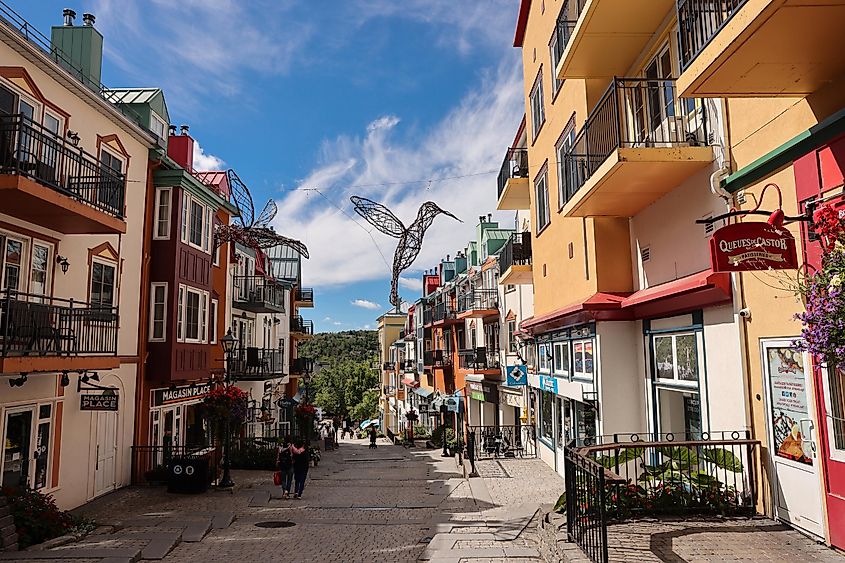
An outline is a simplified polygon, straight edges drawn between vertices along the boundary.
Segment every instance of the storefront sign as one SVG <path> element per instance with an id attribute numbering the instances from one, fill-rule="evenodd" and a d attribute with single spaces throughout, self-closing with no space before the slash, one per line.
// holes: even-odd
<path id="1" fill-rule="evenodd" d="M 80 395 L 80 411 L 118 411 L 119 397 L 117 391 L 103 391 L 102 393 L 92 394 L 86 394 Z"/>
<path id="2" fill-rule="evenodd" d="M 527 366 L 523 365 L 518 365 L 514 366 L 506 366 L 506 385 L 512 387 L 527 385 Z"/>
<path id="3" fill-rule="evenodd" d="M 470 393 L 470 398 L 480 401 L 491 403 L 498 403 L 498 387 L 495 385 L 487 383 L 475 382 L 469 382 L 468 386 Z"/>
<path id="4" fill-rule="evenodd" d="M 748 222 L 731 224 L 716 231 L 710 239 L 711 263 L 714 272 L 731 272 L 779 269 L 794 269 L 798 267 L 796 243 L 788 229 L 775 227 L 764 222 Z"/>
<path id="5" fill-rule="evenodd" d="M 809 433 L 809 425 L 801 425 L 809 420 L 808 398 L 802 352 L 790 347 L 765 347 L 765 351 L 770 388 L 771 403 L 770 407 L 771 425 L 774 442 L 775 455 L 809 465 L 813 463 L 812 441 L 805 432 Z"/>
<path id="6" fill-rule="evenodd" d="M 211 390 L 211 385 L 207 383 L 192 385 L 161 389 L 153 389 L 153 394 L 152 407 L 156 407 L 168 404 L 202 398 L 205 395 Z"/>
<path id="7" fill-rule="evenodd" d="M 521 408 L 524 407 L 524 402 L 522 394 L 518 394 L 506 392 L 502 392 L 502 396 L 504 399 L 504 403 L 509 406 Z"/>
<path id="8" fill-rule="evenodd" d="M 397 389 L 396 394 L 397 400 L 402 401 L 406 400 L 405 399 L 405 389 L 401 387 Z"/>
<path id="9" fill-rule="evenodd" d="M 557 394 L 558 390 L 557 379 L 551 376 L 540 374 L 540 388 L 544 391 Z"/>

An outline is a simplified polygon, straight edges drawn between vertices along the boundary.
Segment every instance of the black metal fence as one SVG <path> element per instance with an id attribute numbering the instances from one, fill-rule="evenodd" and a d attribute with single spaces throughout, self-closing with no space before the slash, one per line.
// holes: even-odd
<path id="1" fill-rule="evenodd" d="M 710 41 L 745 3 L 747 0 L 677 0 L 677 13 L 679 28 L 679 44 L 681 69 L 685 69 L 707 45 Z"/>
<path id="2" fill-rule="evenodd" d="M 500 364 L 499 355 L 497 350 L 489 350 L 485 347 L 479 347 L 472 349 L 458 350 L 459 362 L 459 368 L 469 370 L 497 370 L 501 368 Z"/>
<path id="3" fill-rule="evenodd" d="M 474 289 L 462 294 L 458 296 L 458 311 L 463 312 L 477 310 L 481 311 L 498 309 L 498 289 Z"/>
<path id="4" fill-rule="evenodd" d="M 567 540 L 577 544 L 590 560 L 599 563 L 608 562 L 607 536 L 607 520 L 605 510 L 605 491 L 607 486 L 606 469 L 595 461 L 578 453 L 577 449 L 567 445 L 564 450 L 565 469 L 564 474 L 566 495 L 567 527 Z"/>
<path id="5" fill-rule="evenodd" d="M 509 148 L 506 153 L 498 178 L 498 197 L 500 198 L 507 184 L 507 181 L 514 178 L 528 178 L 529 174 L 528 159 L 528 153 L 527 148 Z"/>
<path id="6" fill-rule="evenodd" d="M 710 142 L 710 134 L 706 110 L 702 100 L 678 99 L 674 79 L 616 78 L 593 110 L 559 165 L 562 179 L 563 201 L 569 201 L 612 153 L 619 148 L 650 148 L 688 146 L 703 146 Z"/>
<path id="7" fill-rule="evenodd" d="M 284 349 L 274 348 L 240 347 L 234 350 L 229 368 L 233 377 L 238 380 L 255 381 L 270 379 L 284 375 Z"/>
<path id="8" fill-rule="evenodd" d="M 313 359 L 306 357 L 300 357 L 291 360 L 290 367 L 291 373 L 296 374 L 301 374 L 313 371 Z"/>
<path id="9" fill-rule="evenodd" d="M 425 351 L 423 355 L 424 357 L 424 366 L 433 366 L 440 367 L 447 366 L 452 364 L 451 351 L 443 350 L 437 349 L 439 350 L 433 350 Z"/>
<path id="10" fill-rule="evenodd" d="M 221 461 L 221 450 L 213 446 L 174 446 L 170 445 L 146 446 L 133 445 L 131 449 L 132 484 L 162 484 L 168 481 L 168 464 L 174 459 L 208 459 L 210 467 L 209 476 L 211 482 L 216 481 Z"/>
<path id="11" fill-rule="evenodd" d="M 295 291 L 295 300 L 298 302 L 314 302 L 314 295 L 313 288 L 301 288 L 297 287 Z"/>
<path id="12" fill-rule="evenodd" d="M 467 431 L 467 439 L 473 443 L 472 450 L 476 460 L 503 458 L 533 458 L 537 457 L 536 442 L 536 431 L 534 425 L 502 425 L 500 426 L 468 426 Z"/>
<path id="13" fill-rule="evenodd" d="M 291 332 L 304 334 L 313 335 L 314 332 L 313 321 L 304 319 L 300 316 L 291 316 L 290 328 Z"/>
<path id="14" fill-rule="evenodd" d="M 456 311 L 451 302 L 441 302 L 434 305 L 433 322 L 439 322 L 456 318 Z"/>
<path id="15" fill-rule="evenodd" d="M 554 35 L 552 39 L 555 58 L 558 62 L 562 57 L 563 53 L 572 36 L 578 20 L 587 0 L 567 0 L 563 5 L 555 26 Z M 552 68 L 552 75 L 557 76 L 557 69 Z"/>
<path id="16" fill-rule="evenodd" d="M 53 132 L 22 114 L 0 116 L 0 173 L 24 176 L 96 209 L 116 217 L 123 217 L 126 182 L 125 175 L 104 165 L 93 155 L 74 145 L 68 139 Z"/>
<path id="17" fill-rule="evenodd" d="M 428 325 L 432 324 L 434 320 L 434 310 L 432 306 L 427 306 L 423 311 L 423 324 Z"/>
<path id="18" fill-rule="evenodd" d="M 235 307 L 258 312 L 285 312 L 285 292 L 284 287 L 263 276 L 233 276 L 234 303 Z"/>
<path id="19" fill-rule="evenodd" d="M 531 233 L 527 231 L 520 233 L 513 233 L 500 252 L 499 259 L 500 270 L 503 274 L 513 265 L 530 265 L 532 261 Z"/>
<path id="20" fill-rule="evenodd" d="M 0 356 L 68 356 L 84 354 L 116 355 L 117 343 L 119 319 L 118 308 L 91 304 L 84 302 L 6 290 L 0 293 Z"/>

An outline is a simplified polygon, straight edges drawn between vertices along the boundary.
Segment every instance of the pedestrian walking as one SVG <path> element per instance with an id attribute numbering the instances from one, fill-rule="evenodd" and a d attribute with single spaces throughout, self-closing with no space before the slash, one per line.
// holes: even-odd
<path id="1" fill-rule="evenodd" d="M 310 462 L 308 449 L 302 440 L 298 439 L 291 448 L 294 479 L 294 499 L 301 499 L 304 488 Z"/>
<path id="2" fill-rule="evenodd" d="M 334 416 L 332 421 L 333 433 L 334 440 L 336 443 L 338 436 L 339 430 L 341 425 L 341 421 L 339 416 L 335 415 L 337 416 Z"/>
<path id="3" fill-rule="evenodd" d="M 292 445 L 290 436 L 286 436 L 283 441 L 282 445 L 278 448 L 276 461 L 277 469 L 281 475 L 281 487 L 283 491 L 283 499 L 289 499 L 294 477 Z"/>
<path id="4" fill-rule="evenodd" d="M 370 442 L 369 449 L 373 449 L 377 448 L 376 439 L 377 441 L 377 432 L 374 426 L 371 426 L 369 434 Z"/>

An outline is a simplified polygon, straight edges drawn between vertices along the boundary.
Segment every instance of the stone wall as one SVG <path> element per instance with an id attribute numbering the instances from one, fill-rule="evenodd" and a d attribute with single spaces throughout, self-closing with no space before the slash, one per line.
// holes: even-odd
<path id="1" fill-rule="evenodd" d="M 5 495 L 0 494 L 0 551 L 13 551 L 17 550 L 17 542 L 18 540 L 16 530 L 8 501 Z"/>

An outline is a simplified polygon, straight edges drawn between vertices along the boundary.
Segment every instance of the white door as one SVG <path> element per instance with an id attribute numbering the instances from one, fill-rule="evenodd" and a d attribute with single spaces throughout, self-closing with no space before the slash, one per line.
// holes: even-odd
<path id="1" fill-rule="evenodd" d="M 776 517 L 815 536 L 823 537 L 822 500 L 818 471 L 819 460 L 817 454 L 810 367 L 806 355 L 792 347 L 792 340 L 772 340 L 762 342 L 762 359 L 764 367 L 767 402 L 767 418 L 773 501 Z"/>
<path id="2" fill-rule="evenodd" d="M 115 489 L 116 479 L 116 431 L 117 413 L 109 412 L 98 412 L 97 417 L 97 438 L 94 495 L 96 497 Z"/>

